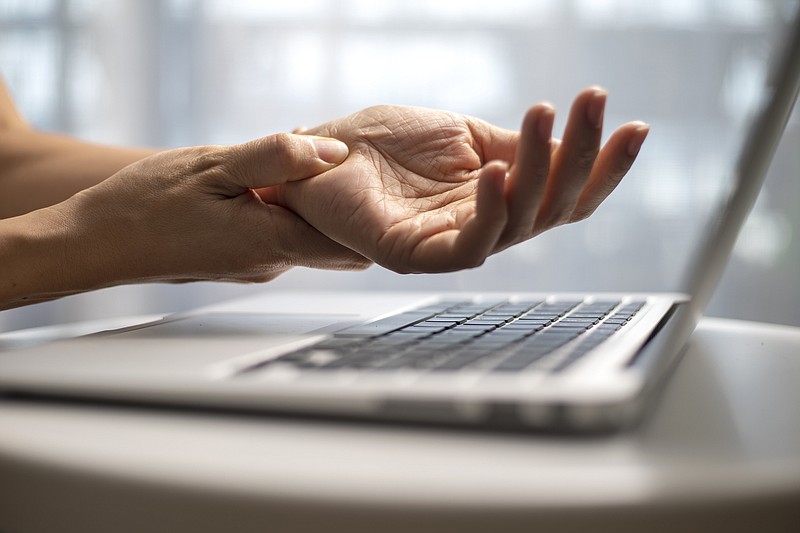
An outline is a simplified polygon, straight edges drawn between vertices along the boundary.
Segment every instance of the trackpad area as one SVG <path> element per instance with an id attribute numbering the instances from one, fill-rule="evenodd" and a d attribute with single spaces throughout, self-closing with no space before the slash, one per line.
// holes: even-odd
<path id="1" fill-rule="evenodd" d="M 169 339 L 225 340 L 271 336 L 315 334 L 329 333 L 358 320 L 358 315 L 352 315 L 352 320 L 348 322 L 346 315 L 309 314 L 297 315 L 262 313 L 210 313 L 163 321 L 121 332 L 108 332 L 103 335 L 112 335 L 116 338 Z"/>
<path id="2" fill-rule="evenodd" d="M 155 383 L 161 381 L 206 376 L 205 367 L 240 359 L 251 354 L 290 347 L 307 339 L 335 331 L 359 321 L 356 315 L 330 314 L 210 313 L 170 318 L 166 320 L 120 330 L 114 330 L 52 343 L 3 354 L 3 369 L 9 375 L 23 375 L 40 380 L 96 382 L 112 388 L 126 382 Z"/>

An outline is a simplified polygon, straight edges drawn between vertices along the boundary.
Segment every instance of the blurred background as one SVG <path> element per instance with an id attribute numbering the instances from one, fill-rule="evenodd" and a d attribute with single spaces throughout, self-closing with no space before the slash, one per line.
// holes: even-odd
<path id="1" fill-rule="evenodd" d="M 480 117 L 501 126 L 516 129 L 527 106 L 547 99 L 560 111 L 555 130 L 561 131 L 570 100 L 582 88 L 596 83 L 608 88 L 607 129 L 636 118 L 653 126 L 634 169 L 596 215 L 582 223 L 555 230 L 491 258 L 481 269 L 451 274 L 400 276 L 376 267 L 355 274 L 295 269 L 267 285 L 199 284 L 118 287 L 26 308 L 0 312 L 0 331 L 94 318 L 174 311 L 258 291 L 371 289 L 388 290 L 675 290 L 700 233 L 727 182 L 747 118 L 756 101 L 773 41 L 797 5 L 785 0 L 434 0 L 304 0 L 278 1 L 210 0 L 0 0 L 0 69 L 25 116 L 37 127 L 104 143 L 169 147 L 198 144 L 229 144 L 301 126 L 312 126 L 374 104 L 391 103 L 436 107 Z M 800 325 L 800 119 L 795 111 L 768 176 L 766 186 L 738 242 L 733 258 L 707 314 Z"/>

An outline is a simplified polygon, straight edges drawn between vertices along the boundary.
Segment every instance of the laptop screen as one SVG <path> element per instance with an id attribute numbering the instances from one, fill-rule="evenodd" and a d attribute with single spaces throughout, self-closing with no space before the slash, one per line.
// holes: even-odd
<path id="1" fill-rule="evenodd" d="M 685 282 L 686 291 L 692 294 L 697 313 L 702 313 L 710 298 L 728 261 L 741 228 L 754 205 L 761 189 L 768 169 L 790 116 L 800 88 L 800 9 L 794 21 L 789 24 L 775 44 L 764 85 L 759 97 L 758 103 L 744 137 L 735 165 L 731 169 L 730 188 L 709 224 L 709 231 L 703 236 Z"/>

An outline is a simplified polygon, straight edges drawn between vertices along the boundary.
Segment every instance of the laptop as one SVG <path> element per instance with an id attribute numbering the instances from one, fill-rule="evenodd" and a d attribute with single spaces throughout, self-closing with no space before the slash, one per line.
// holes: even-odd
<path id="1" fill-rule="evenodd" d="M 679 292 L 665 294 L 333 293 L 284 294 L 268 293 L 170 316 L 147 324 L 58 341 L 0 354 L 0 395 L 7 397 L 68 399 L 344 418 L 575 432 L 619 430 L 640 421 L 678 361 L 727 263 L 739 231 L 755 200 L 800 88 L 800 12 L 775 55 L 761 103 L 740 150 L 731 187 L 707 229 Z"/>

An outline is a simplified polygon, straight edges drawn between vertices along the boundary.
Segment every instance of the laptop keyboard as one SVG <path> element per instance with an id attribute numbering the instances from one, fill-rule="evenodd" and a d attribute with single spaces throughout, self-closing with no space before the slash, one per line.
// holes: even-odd
<path id="1" fill-rule="evenodd" d="M 512 373 L 534 369 L 551 372 L 562 371 L 621 329 L 644 305 L 644 300 L 628 301 L 614 300 L 586 301 L 576 300 L 552 302 L 538 300 L 482 302 L 462 301 L 441 302 L 340 331 L 330 338 L 300 350 L 285 354 L 269 361 L 264 365 L 285 364 L 304 369 L 320 371 L 355 370 L 362 372 L 384 372 L 402 369 L 436 372 L 454 372 L 467 369 L 498 373 Z"/>

